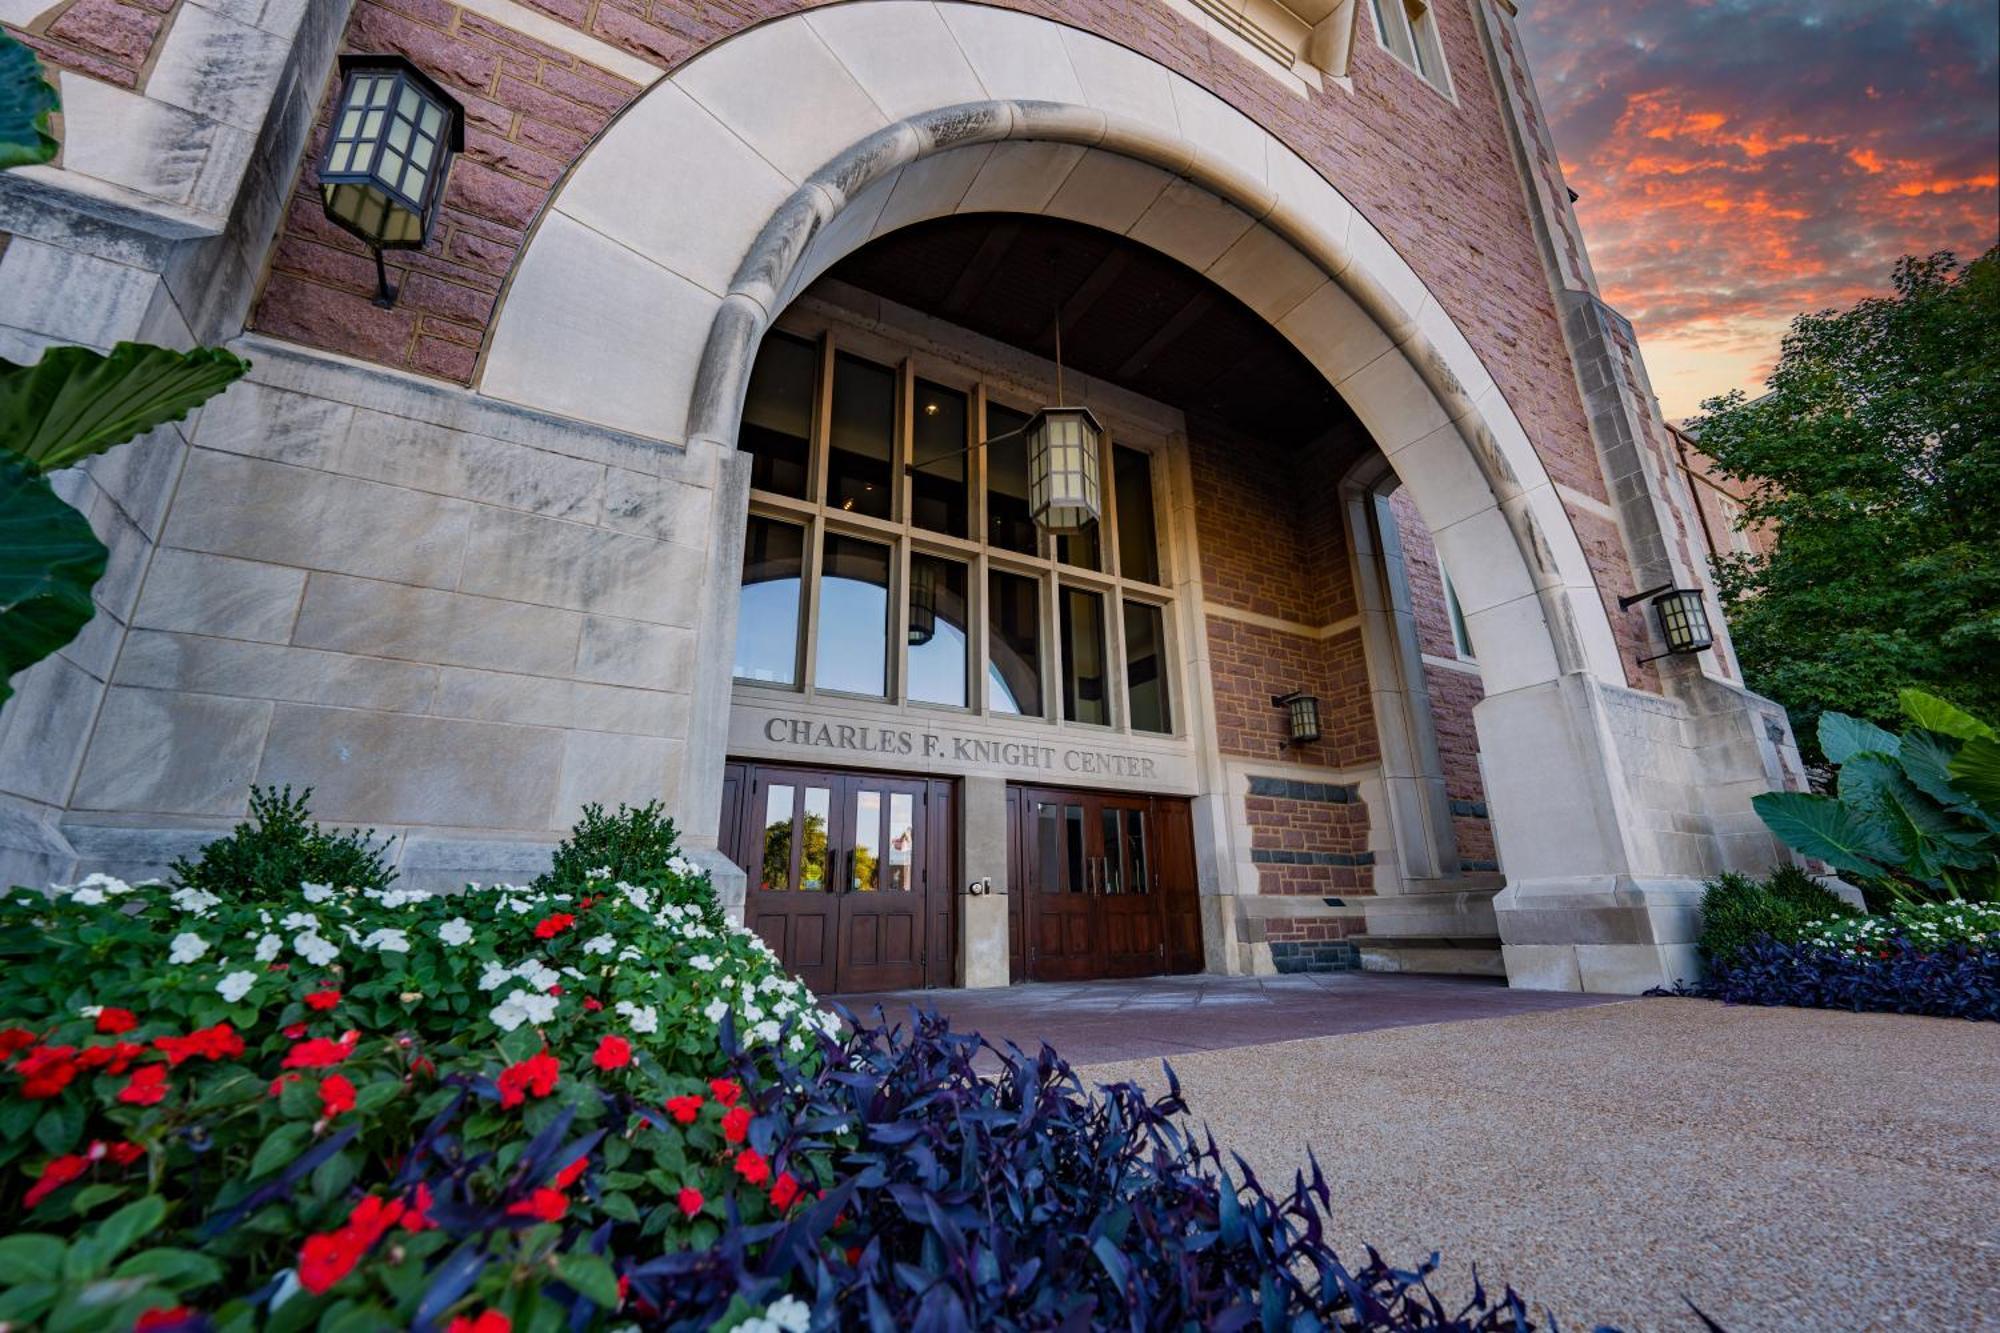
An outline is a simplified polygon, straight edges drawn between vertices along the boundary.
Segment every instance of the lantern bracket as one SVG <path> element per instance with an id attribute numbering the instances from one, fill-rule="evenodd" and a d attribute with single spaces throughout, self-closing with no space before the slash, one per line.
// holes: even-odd
<path id="1" fill-rule="evenodd" d="M 1621 597 L 1618 601 L 1618 607 L 1622 612 L 1641 602 L 1649 600 L 1663 593 L 1674 591 L 1676 584 L 1669 582 L 1641 592 Z"/>

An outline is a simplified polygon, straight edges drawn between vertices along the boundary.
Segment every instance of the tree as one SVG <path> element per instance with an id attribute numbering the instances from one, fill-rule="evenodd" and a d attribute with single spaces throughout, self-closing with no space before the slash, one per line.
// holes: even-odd
<path id="1" fill-rule="evenodd" d="M 1820 714 L 1835 711 L 1891 727 L 1899 718 L 1899 690 L 1915 685 L 1986 717 L 2000 714 L 2000 246 L 1962 267 L 1949 251 L 1898 261 L 1892 297 L 1864 299 L 1850 310 L 1801 315 L 1792 325 L 1764 396 L 1748 401 L 1740 391 L 1708 400 L 1692 425 L 1703 451 L 1751 492 L 1742 522 L 1773 524 L 1778 538 L 1770 553 L 1720 557 L 1716 574 L 1747 684 L 1789 708 L 1808 759 L 1823 763 L 1815 738 Z"/>
<path id="2" fill-rule="evenodd" d="M 80 347 L 51 348 L 34 366 L 19 366 L 0 357 L 0 704 L 12 695 L 9 679 L 74 640 L 95 612 L 91 591 L 105 570 L 108 553 L 84 516 L 57 496 L 45 476 L 185 415 L 246 373 L 249 363 L 221 349 L 199 348 L 187 353 L 123 342 L 106 355 Z M 0 31 L 0 169 L 48 162 L 59 147 L 50 130 L 50 114 L 59 109 L 56 91 L 47 84 L 31 51 Z"/>

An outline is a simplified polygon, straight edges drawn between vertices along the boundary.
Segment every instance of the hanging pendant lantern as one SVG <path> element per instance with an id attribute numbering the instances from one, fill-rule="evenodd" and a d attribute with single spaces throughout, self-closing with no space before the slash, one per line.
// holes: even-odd
<path id="1" fill-rule="evenodd" d="M 460 103 L 408 61 L 398 56 L 355 54 L 340 57 L 343 86 L 318 178 L 326 217 L 367 244 L 374 253 L 378 279 L 377 306 L 392 306 L 397 293 L 388 282 L 382 256 L 384 250 L 422 248 L 434 225 L 452 157 L 464 149 L 463 115 Z"/>
<path id="2" fill-rule="evenodd" d="M 911 560 L 910 620 L 907 639 L 911 646 L 921 646 L 930 642 L 935 635 L 936 619 L 938 567 L 935 561 L 919 556 Z"/>
<path id="3" fill-rule="evenodd" d="M 1101 513 L 1100 478 L 1100 448 L 1103 429 L 1089 409 L 1081 407 L 1049 407 L 1038 412 L 1025 429 L 1029 460 L 1030 511 L 1033 519 L 1042 529 L 1057 535 L 1076 535 L 1098 521 Z"/>

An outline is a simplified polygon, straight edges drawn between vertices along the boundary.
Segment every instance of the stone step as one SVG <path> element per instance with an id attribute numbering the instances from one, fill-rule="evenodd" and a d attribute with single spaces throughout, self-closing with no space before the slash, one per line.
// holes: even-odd
<path id="1" fill-rule="evenodd" d="M 1506 975 L 1499 937 L 1356 935 L 1343 941 L 1357 949 L 1363 971 L 1419 973 L 1502 977 Z"/>

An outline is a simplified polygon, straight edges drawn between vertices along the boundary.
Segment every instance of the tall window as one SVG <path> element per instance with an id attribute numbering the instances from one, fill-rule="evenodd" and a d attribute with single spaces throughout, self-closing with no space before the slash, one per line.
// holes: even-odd
<path id="1" fill-rule="evenodd" d="M 1455 657 L 1468 662 L 1475 660 L 1464 615 L 1454 586 L 1449 576 L 1440 568 L 1439 572 L 1452 635 Z"/>
<path id="2" fill-rule="evenodd" d="M 1170 564 L 1155 509 L 1156 459 L 1143 439 L 1119 439 L 1102 450 L 1104 515 L 1085 532 L 1057 538 L 1038 529 L 1029 513 L 1028 452 L 1019 431 L 1030 420 L 1026 393 L 993 387 L 965 368 L 928 364 L 920 375 L 909 351 L 839 326 L 815 339 L 784 331 L 767 335 L 752 372 L 739 444 L 754 460 L 735 675 L 748 683 L 1085 726 L 1169 734 L 1172 600 L 1163 572 Z"/>
<path id="3" fill-rule="evenodd" d="M 1381 44 L 1403 63 L 1447 97 L 1453 95 L 1431 4 L 1426 0 L 1372 0 L 1373 15 Z"/>

